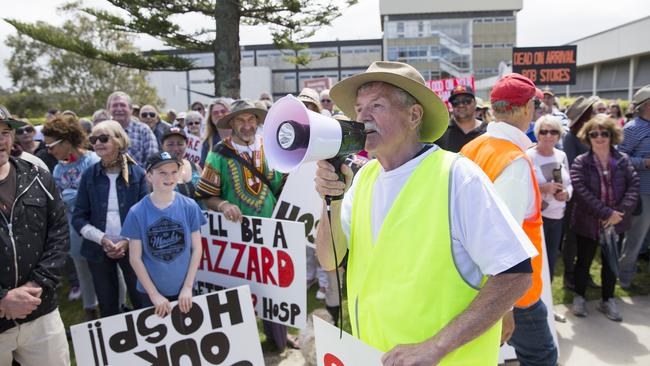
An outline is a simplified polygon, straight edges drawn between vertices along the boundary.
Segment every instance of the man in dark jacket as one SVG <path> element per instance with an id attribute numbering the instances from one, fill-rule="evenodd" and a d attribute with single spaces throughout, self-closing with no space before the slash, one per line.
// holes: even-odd
<path id="1" fill-rule="evenodd" d="M 11 157 L 10 153 L 14 138 L 14 129 L 21 127 L 25 123 L 13 119 L 4 107 L 0 107 L 0 365 L 10 365 L 13 359 L 24 365 L 69 365 L 70 361 L 64 326 L 57 308 L 56 290 L 69 246 L 69 234 L 64 205 L 55 187 L 54 181 L 50 174 L 26 161 Z"/>

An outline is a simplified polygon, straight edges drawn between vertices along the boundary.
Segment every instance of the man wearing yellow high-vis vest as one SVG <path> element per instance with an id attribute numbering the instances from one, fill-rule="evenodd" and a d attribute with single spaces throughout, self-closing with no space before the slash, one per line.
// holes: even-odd
<path id="1" fill-rule="evenodd" d="M 516 220 L 522 227 L 540 254 L 532 260 L 533 274 L 533 283 L 525 295 L 516 302 L 513 313 L 505 318 L 508 322 L 514 320 L 515 329 L 508 343 L 514 347 L 520 366 L 555 366 L 557 362 L 557 350 L 547 320 L 547 308 L 540 298 L 542 290 L 542 259 L 543 241 L 540 193 L 531 162 L 525 151 L 533 145 L 525 133 L 533 117 L 535 97 L 543 99 L 542 93 L 531 80 L 520 74 L 512 73 L 501 78 L 492 89 L 490 99 L 497 121 L 488 125 L 486 133 L 468 143 L 462 148 L 461 153 L 478 164 L 494 184 L 495 188 L 506 204 Z"/>
<path id="2" fill-rule="evenodd" d="M 471 161 L 430 144 L 442 135 L 448 124 L 448 113 L 444 104 L 426 84 L 419 72 L 408 64 L 379 61 L 372 64 L 366 71 L 339 82 L 330 91 L 330 95 L 345 115 L 365 124 L 366 139 L 365 150 L 377 158 L 364 166 L 353 179 L 349 167 L 343 166 L 346 183 L 340 182 L 333 166 L 325 161 L 318 162 L 316 189 L 323 196 L 338 196 L 346 192 L 343 199 L 330 204 L 331 224 L 325 212 L 318 227 L 317 253 L 324 270 L 336 269 L 334 250 L 339 260 L 348 254 L 347 279 L 348 310 L 354 336 L 385 353 L 382 359 L 384 365 L 453 365 L 492 366 L 497 364 L 501 335 L 501 318 L 530 287 L 532 268 L 530 259 L 537 251 L 494 190 L 487 176 Z"/>

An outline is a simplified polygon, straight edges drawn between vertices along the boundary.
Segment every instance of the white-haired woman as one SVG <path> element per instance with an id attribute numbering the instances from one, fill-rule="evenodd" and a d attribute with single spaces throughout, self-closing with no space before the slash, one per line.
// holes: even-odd
<path id="1" fill-rule="evenodd" d="M 129 209 L 148 194 L 144 170 L 128 155 L 129 139 L 127 134 L 118 122 L 109 119 L 94 126 L 89 140 L 101 160 L 85 170 L 80 181 L 75 208 L 72 219 L 74 228 L 84 237 L 80 253 L 88 260 L 102 317 L 120 313 L 118 266 L 122 271 L 131 303 L 135 309 L 141 308 L 141 298 L 136 288 L 136 276 L 129 262 L 129 258 L 127 254 L 128 240 L 119 236 L 123 222 Z"/>
<path id="2" fill-rule="evenodd" d="M 537 145 L 526 152 L 532 161 L 535 174 L 542 196 L 542 205 L 543 227 L 547 252 L 549 268 L 552 281 L 555 262 L 562 238 L 563 219 L 567 202 L 570 198 L 573 191 L 571 181 L 568 160 L 566 154 L 555 147 L 561 139 L 564 130 L 560 119 L 551 115 L 544 115 L 535 122 L 534 133 L 538 141 Z"/>

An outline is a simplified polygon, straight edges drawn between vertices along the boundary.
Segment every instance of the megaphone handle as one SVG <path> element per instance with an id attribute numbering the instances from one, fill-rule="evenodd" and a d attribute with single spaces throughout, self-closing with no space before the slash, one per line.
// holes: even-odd
<path id="1" fill-rule="evenodd" d="M 344 183 L 345 183 L 345 177 L 341 170 L 342 166 L 345 161 L 345 159 L 341 159 L 341 158 L 337 156 L 326 160 L 334 166 L 335 170 L 338 175 L 340 181 Z M 343 199 L 343 195 L 338 195 L 340 196 L 326 196 L 325 198 L 328 205 L 333 201 L 339 200 Z"/>

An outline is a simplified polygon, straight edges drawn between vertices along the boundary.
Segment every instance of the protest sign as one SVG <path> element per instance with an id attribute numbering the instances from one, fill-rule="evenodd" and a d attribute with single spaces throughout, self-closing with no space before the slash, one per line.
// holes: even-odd
<path id="1" fill-rule="evenodd" d="M 456 86 L 460 85 L 470 87 L 475 91 L 474 84 L 474 76 L 466 76 L 468 77 L 453 78 L 433 80 L 427 80 L 427 86 L 437 94 L 442 100 L 446 105 L 449 111 L 453 110 L 452 109 L 451 105 L 448 101 L 451 92 Z"/>
<path id="2" fill-rule="evenodd" d="M 513 48 L 512 66 L 513 72 L 519 73 L 527 77 L 536 84 L 545 85 L 560 85 L 575 84 L 576 80 L 577 66 L 576 59 L 577 46 L 540 47 Z"/>
<path id="3" fill-rule="evenodd" d="M 200 164 L 201 151 L 202 147 L 201 140 L 198 136 L 187 134 L 187 139 L 188 137 L 185 154 L 184 158 L 185 158 L 192 162 L 196 164 Z"/>
<path id="4" fill-rule="evenodd" d="M 302 329 L 306 323 L 307 304 L 306 299 L 306 270 L 304 225 L 300 223 L 266 218 L 243 216 L 241 224 L 229 221 L 220 213 L 206 212 L 208 224 L 203 226 L 201 231 L 202 237 L 203 254 L 197 275 L 198 289 L 203 292 L 244 285 L 250 285 L 255 311 L 262 319 Z"/>
<path id="5" fill-rule="evenodd" d="M 317 362 L 318 366 L 354 366 L 358 365 L 373 366 L 382 366 L 381 362 L 382 352 L 366 344 L 360 340 L 345 332 L 343 332 L 341 337 L 340 329 L 315 316 L 313 318 L 316 347 Z"/>
<path id="6" fill-rule="evenodd" d="M 280 220 L 297 221 L 304 224 L 305 236 L 307 240 L 306 245 L 315 248 L 316 228 L 321 216 L 323 205 L 322 200 L 315 189 L 314 180 L 317 168 L 316 162 L 312 162 L 303 164 L 297 169 L 289 174 L 281 194 L 276 204 L 272 217 Z"/>
<path id="7" fill-rule="evenodd" d="M 154 307 L 121 314 L 72 326 L 71 331 L 77 365 L 127 365 L 131 366 L 144 365 L 232 365 L 243 366 L 264 365 L 263 357 L 255 320 L 250 291 L 247 287 L 239 287 L 192 298 L 193 304 L 190 311 L 186 314 L 181 313 L 178 304 L 174 301 L 171 314 L 162 319 L 154 313 Z"/>

